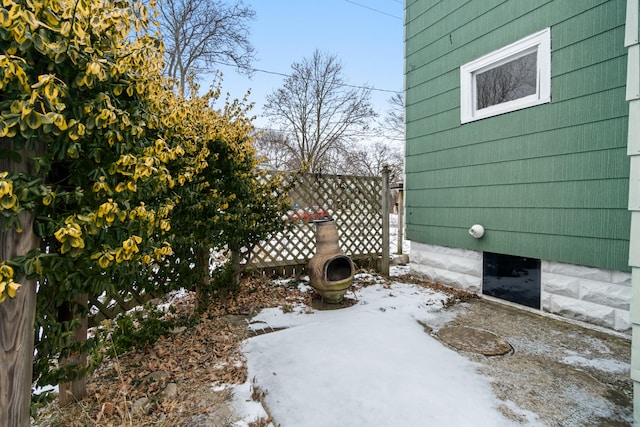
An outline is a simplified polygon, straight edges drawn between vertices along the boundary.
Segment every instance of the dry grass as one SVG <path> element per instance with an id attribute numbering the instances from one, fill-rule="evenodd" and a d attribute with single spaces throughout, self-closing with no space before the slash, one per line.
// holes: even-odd
<path id="1" fill-rule="evenodd" d="M 474 293 L 465 290 L 453 288 L 452 287 L 421 279 L 408 275 L 396 277 L 396 281 L 402 281 L 402 282 L 415 284 L 427 288 L 432 289 L 441 293 L 447 295 L 447 301 L 445 302 L 445 306 L 449 306 L 461 302 L 465 302 L 480 298 L 480 296 Z"/>

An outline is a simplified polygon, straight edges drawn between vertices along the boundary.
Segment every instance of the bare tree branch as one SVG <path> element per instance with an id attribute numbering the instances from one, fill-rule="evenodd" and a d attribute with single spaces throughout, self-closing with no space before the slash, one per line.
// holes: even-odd
<path id="1" fill-rule="evenodd" d="M 295 164 L 294 155 L 296 148 L 288 137 L 284 133 L 271 129 L 263 132 L 255 138 L 255 147 L 259 156 L 263 158 L 263 164 L 271 168 L 278 170 L 292 170 L 296 168 Z"/>
<path id="2" fill-rule="evenodd" d="M 379 136 L 389 140 L 400 142 L 404 142 L 405 130 L 405 108 L 404 95 L 401 93 L 396 93 L 387 101 L 391 107 L 386 112 L 383 118 L 379 123 L 377 133 Z"/>
<path id="3" fill-rule="evenodd" d="M 230 5 L 220 0 L 159 0 L 158 5 L 159 15 L 158 19 L 165 47 L 166 65 L 166 74 L 179 85 L 181 93 L 183 93 L 189 74 L 196 76 L 208 71 L 215 61 L 233 62 L 241 72 L 250 73 L 250 65 L 254 57 L 254 49 L 248 39 L 249 33 L 248 21 L 254 18 L 255 12 L 239 0 Z"/>
<path id="4" fill-rule="evenodd" d="M 391 143 L 387 141 L 377 140 L 379 141 L 367 142 L 356 149 L 352 149 L 346 160 L 350 168 L 350 173 L 355 175 L 374 176 L 379 176 L 382 172 L 382 170 L 385 165 L 390 168 L 390 181 L 394 182 L 402 179 L 404 160 L 404 152 L 400 143 Z"/>

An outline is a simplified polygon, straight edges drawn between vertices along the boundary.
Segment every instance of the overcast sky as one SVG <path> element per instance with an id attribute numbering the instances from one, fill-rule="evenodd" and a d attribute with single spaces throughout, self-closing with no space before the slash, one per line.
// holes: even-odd
<path id="1" fill-rule="evenodd" d="M 254 115 L 261 116 L 266 96 L 283 85 L 284 75 L 291 74 L 291 64 L 311 57 L 316 47 L 325 53 L 336 55 L 342 63 L 344 75 L 350 84 L 372 86 L 380 91 L 372 91 L 372 103 L 381 116 L 390 108 L 387 100 L 393 95 L 392 91 L 403 91 L 403 0 L 333 0 L 311 1 L 289 0 L 244 0 L 256 11 L 256 17 L 251 23 L 251 40 L 256 51 L 256 60 L 252 65 L 256 70 L 251 79 L 238 73 L 231 67 L 219 66 L 223 74 L 223 93 L 229 92 L 233 98 L 241 98 L 250 88 L 251 92 L 250 101 L 255 102 Z M 255 123 L 258 127 L 270 127 L 265 119 L 258 117 Z M 210 82 L 201 81 L 204 87 L 208 87 Z"/>

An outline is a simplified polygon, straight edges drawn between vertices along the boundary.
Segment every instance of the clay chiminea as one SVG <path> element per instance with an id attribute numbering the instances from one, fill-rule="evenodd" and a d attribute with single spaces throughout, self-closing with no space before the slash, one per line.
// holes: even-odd
<path id="1" fill-rule="evenodd" d="M 315 220 L 316 230 L 316 254 L 309 260 L 308 267 L 308 271 L 310 283 L 323 298 L 324 301 L 330 303 L 338 303 L 342 300 L 347 289 L 352 284 L 355 272 L 355 267 L 351 259 L 339 248 L 337 227 L 334 220 L 331 219 Z"/>

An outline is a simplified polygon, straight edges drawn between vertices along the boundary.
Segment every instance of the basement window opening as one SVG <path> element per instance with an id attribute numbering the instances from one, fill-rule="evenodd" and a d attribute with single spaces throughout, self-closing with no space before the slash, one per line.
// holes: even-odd
<path id="1" fill-rule="evenodd" d="M 540 259 L 484 252 L 483 261 L 482 294 L 537 309 L 541 309 L 541 288 Z"/>

